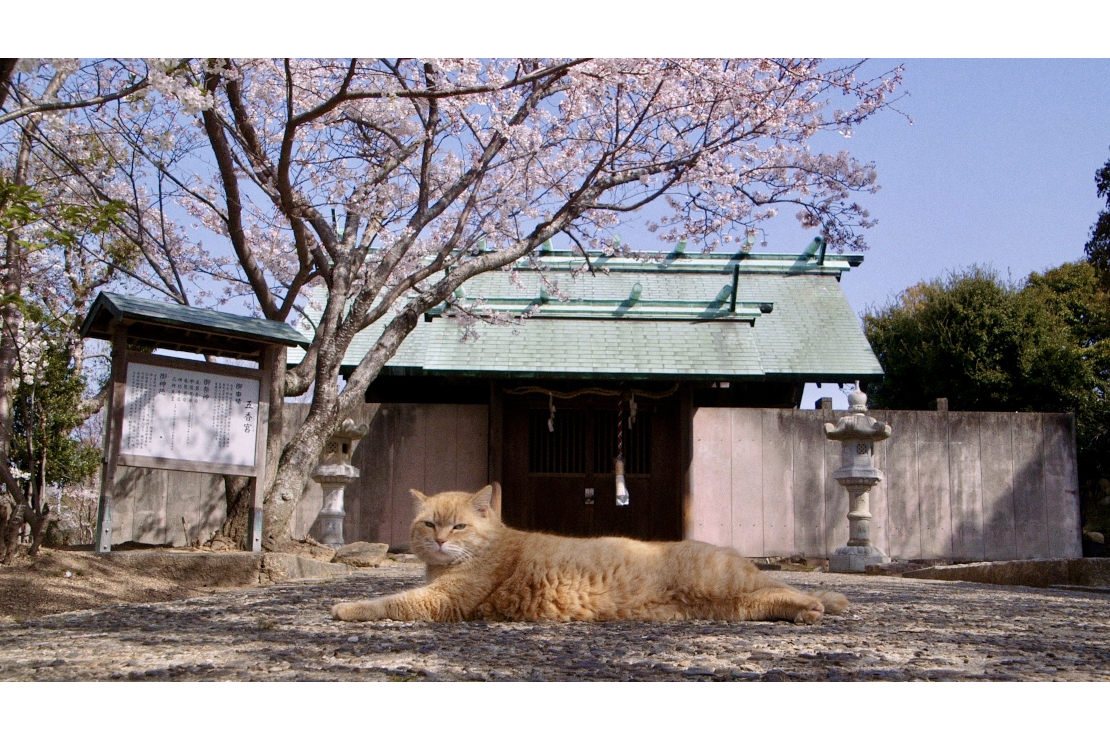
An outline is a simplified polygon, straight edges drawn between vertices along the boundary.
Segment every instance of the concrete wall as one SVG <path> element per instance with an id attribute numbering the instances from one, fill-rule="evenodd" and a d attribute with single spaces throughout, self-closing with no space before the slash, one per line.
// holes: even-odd
<path id="1" fill-rule="evenodd" d="M 876 465 L 886 476 L 870 493 L 873 542 L 893 557 L 969 561 L 1081 556 L 1074 419 L 1066 414 L 888 411 L 874 410 L 870 415 L 893 426 L 892 438 L 876 445 Z M 686 516 L 686 537 L 735 547 L 748 556 L 800 555 L 826 557 L 848 541 L 848 494 L 831 476 L 840 464 L 840 444 L 824 439 L 823 425 L 847 412 L 762 409 L 700 408 L 694 414 L 690 496 Z"/>
<path id="2" fill-rule="evenodd" d="M 131 541 L 156 544 L 186 545 L 186 530 L 189 541 L 206 540 L 223 524 L 226 511 L 222 478 L 207 474 L 125 467 L 117 468 L 117 475 L 113 511 L 113 544 Z"/>
<path id="3" fill-rule="evenodd" d="M 871 492 L 872 533 L 875 544 L 894 557 L 967 561 L 1082 556 L 1073 418 L 1062 414 L 875 411 L 871 415 L 892 425 L 893 437 L 876 445 L 876 465 L 886 476 Z M 685 537 L 736 547 L 749 556 L 804 554 L 824 558 L 847 541 L 847 494 L 831 476 L 840 463 L 840 444 L 826 441 L 822 426 L 847 412 L 700 407 L 694 414 L 691 489 L 685 517 Z M 353 462 L 362 472 L 361 479 L 347 488 L 345 539 L 383 542 L 406 549 L 412 510 L 410 487 L 430 493 L 453 489 L 476 490 L 488 482 L 488 405 L 366 404 L 357 423 L 368 422 L 371 431 L 357 448 Z M 220 476 L 120 467 L 114 513 L 113 543 L 133 541 L 181 546 L 188 540 L 208 539 L 224 519 L 223 484 Z M 311 533 L 323 497 L 319 485 L 311 481 L 290 525 L 296 538 Z M 308 412 L 305 405 L 286 405 L 286 439 Z"/>
<path id="4" fill-rule="evenodd" d="M 353 463 L 362 473 L 361 479 L 347 489 L 346 500 L 345 541 L 387 542 L 394 548 L 407 549 L 413 513 L 411 488 L 431 494 L 447 490 L 477 490 L 488 483 L 488 405 L 408 404 L 382 404 L 370 423 L 370 432 L 356 450 Z"/>
<path id="5" fill-rule="evenodd" d="M 476 490 L 488 483 L 487 459 L 488 406 L 482 405 L 407 404 L 366 404 L 354 420 L 357 424 L 368 423 L 370 431 L 356 449 L 351 463 L 361 471 L 361 478 L 347 487 L 344 499 L 347 514 L 344 525 L 344 541 L 385 542 L 398 549 L 407 549 L 412 515 L 411 487 L 431 494 L 445 490 Z M 314 526 L 322 501 L 322 489 L 315 481 L 309 481 L 305 494 L 295 511 L 291 526 L 293 537 L 319 536 Z M 288 404 L 283 437 L 288 440 L 307 413 L 307 404 Z"/>

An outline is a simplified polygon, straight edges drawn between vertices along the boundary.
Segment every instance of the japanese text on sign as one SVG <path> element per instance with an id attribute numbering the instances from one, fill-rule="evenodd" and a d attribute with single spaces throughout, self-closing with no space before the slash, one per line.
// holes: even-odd
<path id="1" fill-rule="evenodd" d="M 128 366 L 120 452 L 126 455 L 232 465 L 251 466 L 255 465 L 255 446 L 258 422 L 259 381 L 255 379 L 130 362 Z"/>

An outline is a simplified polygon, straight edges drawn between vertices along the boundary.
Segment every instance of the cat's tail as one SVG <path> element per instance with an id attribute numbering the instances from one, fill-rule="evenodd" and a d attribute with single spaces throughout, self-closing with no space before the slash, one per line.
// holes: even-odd
<path id="1" fill-rule="evenodd" d="M 822 591 L 812 595 L 821 601 L 825 609 L 825 613 L 835 615 L 841 614 L 846 611 L 849 604 L 848 600 L 843 594 L 833 591 Z"/>

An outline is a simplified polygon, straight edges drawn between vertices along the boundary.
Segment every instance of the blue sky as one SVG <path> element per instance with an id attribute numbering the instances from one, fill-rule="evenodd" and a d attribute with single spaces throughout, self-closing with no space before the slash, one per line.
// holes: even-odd
<path id="1" fill-rule="evenodd" d="M 1110 158 L 1110 60 L 979 60 L 925 59 L 903 60 L 906 97 L 896 105 L 914 120 L 883 114 L 861 126 L 846 146 L 858 159 L 875 161 L 882 190 L 861 200 L 880 223 L 866 233 L 870 249 L 862 266 L 844 276 L 841 286 L 857 314 L 871 305 L 882 306 L 905 287 L 974 265 L 988 265 L 1017 282 L 1030 274 L 1083 258 L 1083 247 L 1101 206 L 1094 185 L 1094 172 Z M 786 251 L 802 248 L 810 238 L 785 217 L 768 227 L 770 249 Z M 878 72 L 899 62 L 875 61 Z M 826 391 L 819 395 L 831 395 L 840 407 L 842 394 Z M 803 404 L 816 397 L 811 391 Z"/>
<path id="2" fill-rule="evenodd" d="M 857 312 L 872 304 L 882 304 L 905 287 L 973 264 L 990 265 L 1018 281 L 1030 273 L 1082 258 L 1083 247 L 1101 206 L 1094 187 L 1094 172 L 1110 158 L 1110 60 L 905 60 L 904 88 L 908 95 L 896 105 L 913 119 L 913 125 L 897 115 L 882 115 L 860 127 L 847 146 L 858 159 L 875 161 L 882 190 L 864 201 L 880 223 L 866 233 L 871 248 L 862 267 L 844 278 L 843 289 Z M 783 224 L 783 237 L 789 239 L 791 224 Z M 889 62 L 876 61 L 875 68 L 889 66 Z"/>

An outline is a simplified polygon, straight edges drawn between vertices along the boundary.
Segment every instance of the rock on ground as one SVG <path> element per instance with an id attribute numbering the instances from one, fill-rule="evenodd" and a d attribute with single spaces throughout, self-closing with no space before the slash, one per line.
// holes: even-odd
<path id="1" fill-rule="evenodd" d="M 359 541 L 345 545 L 338 549 L 334 558 L 334 562 L 362 568 L 379 566 L 384 562 L 388 551 L 388 543 L 372 543 Z"/>

